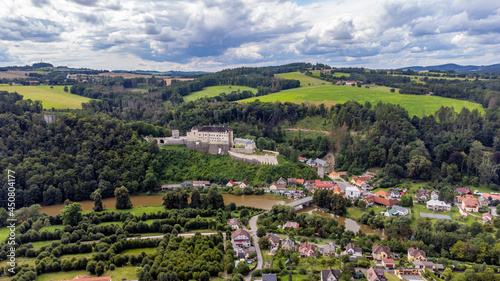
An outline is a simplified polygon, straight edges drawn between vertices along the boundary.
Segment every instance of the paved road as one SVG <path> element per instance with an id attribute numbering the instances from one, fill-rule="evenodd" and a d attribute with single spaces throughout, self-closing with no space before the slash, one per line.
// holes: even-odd
<path id="1" fill-rule="evenodd" d="M 497 216 L 497 214 L 496 207 L 489 207 L 491 211 L 491 213 L 493 216 Z"/>
<path id="2" fill-rule="evenodd" d="M 253 246 L 255 247 L 257 255 L 257 264 L 254 270 L 258 269 L 262 269 L 263 265 L 263 258 L 262 253 L 260 249 L 260 247 L 258 243 L 257 231 L 258 227 L 257 228 L 257 223 L 258 217 L 262 214 L 260 214 L 250 218 L 249 223 L 251 230 L 247 229 L 252 237 L 253 241 Z M 251 272 L 245 276 L 244 275 L 246 281 L 251 280 L 251 273 L 253 272 Z"/>

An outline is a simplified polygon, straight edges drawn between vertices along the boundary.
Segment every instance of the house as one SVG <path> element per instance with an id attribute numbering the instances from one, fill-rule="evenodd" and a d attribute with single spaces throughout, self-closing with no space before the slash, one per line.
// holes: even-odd
<path id="1" fill-rule="evenodd" d="M 390 269 L 395 268 L 395 263 L 394 259 L 390 258 L 386 258 L 382 259 L 382 267 L 383 265 L 386 269 Z"/>
<path id="2" fill-rule="evenodd" d="M 475 198 L 468 198 L 464 200 L 463 199 L 461 208 L 467 212 L 478 212 L 479 210 L 479 203 L 477 199 Z"/>
<path id="3" fill-rule="evenodd" d="M 194 184 L 190 181 L 185 181 L 181 183 L 180 186 L 183 187 L 191 186 Z"/>
<path id="4" fill-rule="evenodd" d="M 245 180 L 239 183 L 238 186 L 242 189 L 243 189 L 251 184 L 245 179 Z"/>
<path id="5" fill-rule="evenodd" d="M 279 237 L 276 234 L 268 233 L 264 237 L 268 238 L 271 247 L 279 247 L 280 241 Z"/>
<path id="6" fill-rule="evenodd" d="M 282 177 L 280 177 L 276 182 L 277 185 L 286 185 L 287 183 L 287 181 Z"/>
<path id="7" fill-rule="evenodd" d="M 438 192 L 434 190 L 434 191 L 431 192 L 431 200 L 439 200 L 439 194 Z"/>
<path id="8" fill-rule="evenodd" d="M 391 198 L 388 192 L 381 190 L 379 192 L 378 190 L 375 194 L 381 197 L 385 198 L 389 199 L 387 198 Z"/>
<path id="9" fill-rule="evenodd" d="M 318 158 L 314 160 L 315 165 L 318 166 L 325 166 L 327 162 L 321 159 Z"/>
<path id="10" fill-rule="evenodd" d="M 335 186 L 333 190 L 333 193 L 336 194 L 341 194 L 342 192 L 340 187 L 339 186 Z"/>
<path id="11" fill-rule="evenodd" d="M 425 251 L 421 250 L 417 248 L 410 247 L 408 250 L 408 260 L 411 261 L 427 261 L 426 255 Z"/>
<path id="12" fill-rule="evenodd" d="M 397 190 L 393 189 L 389 191 L 388 194 L 390 198 L 399 198 L 401 197 L 401 193 Z"/>
<path id="13" fill-rule="evenodd" d="M 323 189 L 330 190 L 334 189 L 335 188 L 333 187 L 337 185 L 333 183 L 316 183 L 316 189 Z"/>
<path id="14" fill-rule="evenodd" d="M 180 184 L 165 184 L 167 185 L 162 185 L 161 188 L 162 191 L 176 190 L 181 187 Z"/>
<path id="15" fill-rule="evenodd" d="M 109 276 L 103 277 L 93 277 L 86 275 L 79 275 L 74 278 L 69 280 L 74 281 L 111 281 L 112 279 L 113 278 Z"/>
<path id="16" fill-rule="evenodd" d="M 443 212 L 441 211 L 447 212 L 451 210 L 451 205 L 444 202 L 445 201 L 433 200 L 428 200 L 426 204 L 426 208 L 435 212 Z"/>
<path id="17" fill-rule="evenodd" d="M 395 274 L 399 279 L 404 280 L 408 280 L 417 281 L 421 280 L 423 281 L 427 280 L 420 276 L 421 269 L 408 268 L 404 268 L 404 269 L 395 270 Z"/>
<path id="18" fill-rule="evenodd" d="M 333 180 L 341 179 L 340 178 L 340 177 L 339 173 L 338 173 L 334 171 L 328 175 L 329 178 Z"/>
<path id="19" fill-rule="evenodd" d="M 357 198 L 361 197 L 362 192 L 360 188 L 355 186 L 347 186 L 345 190 L 345 195 L 349 197 L 350 198 Z"/>
<path id="20" fill-rule="evenodd" d="M 431 261 L 416 261 L 412 263 L 416 266 L 413 268 L 418 269 L 428 269 L 432 271 L 435 270 L 439 271 L 444 270 L 444 268 L 442 264 L 435 264 Z"/>
<path id="21" fill-rule="evenodd" d="M 297 183 L 297 179 L 295 178 L 288 178 L 287 181 L 288 185 L 291 186 L 295 186 Z"/>
<path id="22" fill-rule="evenodd" d="M 268 273 L 270 274 L 262 274 L 262 281 L 277 281 L 277 275 L 275 274 Z"/>
<path id="23" fill-rule="evenodd" d="M 191 184 L 195 187 L 206 187 L 210 186 L 210 181 L 193 181 L 193 184 Z"/>
<path id="24" fill-rule="evenodd" d="M 469 189 L 471 188 L 456 188 L 456 192 L 461 194 L 464 195 L 468 194 L 472 194 L 471 190 Z"/>
<path id="25" fill-rule="evenodd" d="M 324 270 L 321 271 L 321 281 L 335 281 L 339 280 L 341 273 L 341 271 L 339 270 L 332 270 L 330 266 L 328 269 Z"/>
<path id="26" fill-rule="evenodd" d="M 395 205 L 391 207 L 393 208 L 387 210 L 384 214 L 384 215 L 388 217 L 395 216 L 405 216 L 409 214 L 408 209 L 397 205 Z"/>
<path id="27" fill-rule="evenodd" d="M 296 184 L 302 184 L 303 186 L 304 182 L 304 179 L 296 179 Z"/>
<path id="28" fill-rule="evenodd" d="M 491 223 L 492 219 L 492 215 L 489 213 L 483 213 L 483 224 L 490 223 Z"/>
<path id="29" fill-rule="evenodd" d="M 300 157 L 299 155 L 298 160 L 303 163 L 307 160 L 307 159 L 303 157 Z"/>
<path id="30" fill-rule="evenodd" d="M 251 237 L 249 233 L 246 230 L 242 229 L 237 229 L 231 236 L 231 241 L 233 244 L 234 245 L 238 247 L 250 247 L 251 243 Z"/>
<path id="31" fill-rule="evenodd" d="M 318 245 L 319 251 L 324 257 L 335 256 L 336 256 L 336 249 L 337 247 L 334 242 L 332 242 L 326 245 Z"/>
<path id="32" fill-rule="evenodd" d="M 290 238 L 286 238 L 282 243 L 282 249 L 284 250 L 288 250 L 295 251 L 295 244 Z"/>
<path id="33" fill-rule="evenodd" d="M 246 259 L 248 259 L 250 254 L 252 253 L 256 253 L 256 248 L 252 246 L 249 247 L 244 249 L 244 255 Z"/>
<path id="34" fill-rule="evenodd" d="M 235 184 L 233 180 L 230 180 L 226 185 L 226 187 L 233 187 L 234 185 Z"/>
<path id="35" fill-rule="evenodd" d="M 479 205 L 482 207 L 483 206 L 488 206 L 489 204 L 490 203 L 488 198 L 482 196 L 478 198 Z"/>
<path id="36" fill-rule="evenodd" d="M 297 228 L 299 227 L 299 223 L 295 222 L 291 222 L 290 221 L 286 222 L 283 226 L 283 229 L 291 227 L 293 228 Z"/>
<path id="37" fill-rule="evenodd" d="M 367 270 L 366 275 L 366 277 L 368 281 L 385 281 L 389 280 L 385 277 L 385 273 L 383 269 L 375 269 L 372 267 L 371 267 Z"/>
<path id="38" fill-rule="evenodd" d="M 380 205 L 384 205 L 388 207 L 391 207 L 397 203 L 398 203 L 398 200 L 396 199 L 391 199 L 383 198 L 372 194 L 362 199 L 366 202 L 366 204 L 369 206 L 373 205 L 375 203 Z"/>
<path id="39" fill-rule="evenodd" d="M 372 253 L 374 260 L 379 260 L 390 258 L 391 253 L 390 251 L 390 247 L 381 245 L 373 245 L 372 248 Z"/>
<path id="40" fill-rule="evenodd" d="M 419 201 L 425 201 L 429 200 L 430 196 L 430 195 L 427 190 L 421 189 L 419 189 L 415 195 L 415 198 Z"/>
<path id="41" fill-rule="evenodd" d="M 344 251 L 340 254 L 345 255 L 349 255 L 351 259 L 352 258 L 358 258 L 362 257 L 363 251 L 362 253 L 362 248 L 358 247 L 354 247 L 354 244 L 352 243 L 348 243 L 350 244 L 347 244 L 345 251 Z"/>
<path id="42" fill-rule="evenodd" d="M 299 252 L 301 257 L 312 256 L 316 256 L 315 249 L 316 248 L 314 244 L 309 244 L 311 243 L 303 242 L 299 247 Z"/>
<path id="43" fill-rule="evenodd" d="M 461 197 L 463 196 L 457 196 L 455 199 L 455 205 L 461 205 L 463 201 L 469 198 L 473 198 L 473 195 L 464 195 L 466 196 Z"/>
<path id="44" fill-rule="evenodd" d="M 240 222 L 236 219 L 229 219 L 228 222 L 229 225 L 231 225 L 231 228 L 234 230 L 236 230 L 240 228 Z"/>

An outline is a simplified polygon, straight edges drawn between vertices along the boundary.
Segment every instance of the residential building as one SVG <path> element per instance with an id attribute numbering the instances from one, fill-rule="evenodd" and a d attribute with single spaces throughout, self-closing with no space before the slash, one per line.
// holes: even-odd
<path id="1" fill-rule="evenodd" d="M 427 261 L 426 255 L 425 251 L 421 250 L 417 248 L 410 247 L 408 250 L 408 260 L 411 261 Z"/>
<path id="2" fill-rule="evenodd" d="M 336 251 L 337 247 L 334 242 L 333 242 L 326 245 L 318 245 L 319 251 L 324 257 L 335 256 L 336 256 Z"/>
<path id="3" fill-rule="evenodd" d="M 415 199 L 418 201 L 425 201 L 429 200 L 430 196 L 429 192 L 427 190 L 423 189 L 419 189 L 415 195 Z"/>
<path id="4" fill-rule="evenodd" d="M 352 186 L 350 185 L 346 187 L 345 191 L 345 195 L 349 197 L 350 198 L 357 198 L 361 197 L 362 193 L 361 189 L 359 187 L 355 186 Z"/>
<path id="5" fill-rule="evenodd" d="M 329 178 L 333 180 L 341 179 L 340 178 L 340 177 L 339 173 L 338 173 L 334 171 L 328 175 Z"/>
<path id="6" fill-rule="evenodd" d="M 341 194 L 342 192 L 340 187 L 339 186 L 335 186 L 333 190 L 333 193 L 336 194 Z"/>
<path id="7" fill-rule="evenodd" d="M 375 269 L 372 267 L 371 267 L 367 270 L 366 275 L 366 277 L 368 281 L 387 281 L 387 279 L 385 276 L 385 271 L 382 269 Z"/>
<path id="8" fill-rule="evenodd" d="M 440 271 L 444 270 L 444 266 L 441 264 L 435 264 L 431 261 L 416 261 L 412 263 L 416 266 L 413 268 L 418 269 L 428 269 L 431 271 L 435 271 L 433 270 Z"/>
<path id="9" fill-rule="evenodd" d="M 379 192 L 378 190 L 375 194 L 379 196 L 387 199 L 391 198 L 391 197 L 388 192 L 381 190 Z"/>
<path id="10" fill-rule="evenodd" d="M 405 216 L 409 214 L 408 209 L 397 205 L 395 205 L 391 207 L 393 208 L 387 210 L 384 214 L 384 215 L 388 217 L 395 216 Z"/>
<path id="11" fill-rule="evenodd" d="M 252 246 L 249 247 L 244 249 L 244 254 L 246 259 L 248 259 L 250 254 L 255 253 L 256 253 L 256 248 Z"/>
<path id="12" fill-rule="evenodd" d="M 358 247 L 355 247 L 353 243 L 348 243 L 350 244 L 347 244 L 345 251 L 344 251 L 340 254 L 345 255 L 349 255 L 350 258 L 359 258 L 363 256 L 362 248 Z"/>
<path id="13" fill-rule="evenodd" d="M 282 249 L 285 250 L 295 251 L 295 242 L 289 238 L 285 238 L 287 239 L 283 240 L 282 245 Z"/>
<path id="14" fill-rule="evenodd" d="M 400 198 L 401 196 L 401 194 L 399 190 L 397 190 L 393 189 L 388 192 L 390 198 Z"/>
<path id="15" fill-rule="evenodd" d="M 301 257 L 312 256 L 316 256 L 315 249 L 316 248 L 314 244 L 309 244 L 311 243 L 303 242 L 299 247 L 299 252 L 301 256 Z"/>
<path id="16" fill-rule="evenodd" d="M 427 200 L 426 207 L 427 209 L 436 212 L 447 212 L 451 210 L 451 205 L 439 200 L 429 200 L 428 202 Z"/>
<path id="17" fill-rule="evenodd" d="M 372 194 L 362 199 L 367 203 L 368 207 L 369 206 L 373 205 L 375 203 L 381 205 L 388 206 L 386 207 L 391 207 L 397 203 L 398 203 L 398 200 L 396 199 L 389 199 L 383 198 Z"/>
<path id="18" fill-rule="evenodd" d="M 242 229 L 237 229 L 231 236 L 231 241 L 233 244 L 234 245 L 238 247 L 250 247 L 251 243 L 251 236 L 246 230 Z"/>
<path id="19" fill-rule="evenodd" d="M 321 281 L 335 281 L 339 280 L 341 273 L 341 271 L 339 270 L 334 270 L 329 267 L 328 269 L 324 270 L 321 271 Z"/>
<path id="20" fill-rule="evenodd" d="M 210 181 L 193 181 L 192 185 L 195 187 L 209 187 L 210 185 Z"/>
<path id="21" fill-rule="evenodd" d="M 296 179 L 296 184 L 302 184 L 303 185 L 305 181 L 303 180 L 305 179 Z"/>
<path id="22" fill-rule="evenodd" d="M 231 225 L 231 228 L 234 230 L 236 230 L 240 228 L 240 222 L 236 219 L 229 219 L 228 222 L 229 225 Z"/>
<path id="23" fill-rule="evenodd" d="M 287 181 L 282 177 L 280 177 L 276 182 L 277 185 L 286 185 L 287 183 Z"/>
<path id="24" fill-rule="evenodd" d="M 307 160 L 307 159 L 303 157 L 300 157 L 299 155 L 298 160 L 303 163 Z"/>
<path id="25" fill-rule="evenodd" d="M 467 212 L 479 212 L 479 203 L 477 199 L 475 198 L 468 198 L 464 200 L 463 199 L 461 208 Z"/>
<path id="26" fill-rule="evenodd" d="M 194 184 L 190 181 L 185 181 L 181 183 L 180 186 L 183 187 L 191 186 Z"/>
<path id="27" fill-rule="evenodd" d="M 490 203 L 488 198 L 482 196 L 478 198 L 479 205 L 482 207 L 483 206 L 488 206 L 489 204 Z"/>
<path id="28" fill-rule="evenodd" d="M 483 224 L 490 223 L 491 223 L 492 219 L 492 215 L 489 213 L 483 213 Z"/>
<path id="29" fill-rule="evenodd" d="M 299 227 L 299 223 L 295 222 L 291 222 L 290 221 L 286 222 L 283 226 L 283 229 L 291 227 L 293 228 L 297 228 Z"/>
<path id="30" fill-rule="evenodd" d="M 262 281 L 277 281 L 277 275 L 275 274 L 268 273 L 270 274 L 262 274 Z"/>
<path id="31" fill-rule="evenodd" d="M 386 258 L 382 259 L 382 267 L 383 265 L 386 269 L 390 269 L 395 268 L 395 263 L 394 259 L 390 258 Z"/>
<path id="32" fill-rule="evenodd" d="M 434 200 L 439 200 L 439 193 L 435 190 L 431 192 L 431 199 Z"/>
<path id="33" fill-rule="evenodd" d="M 226 184 L 226 187 L 233 187 L 234 186 L 234 182 L 235 181 L 231 180 Z"/>
<path id="34" fill-rule="evenodd" d="M 295 186 L 297 183 L 297 179 L 295 178 L 288 178 L 287 181 L 288 185 L 291 186 Z"/>
<path id="35" fill-rule="evenodd" d="M 279 247 L 280 243 L 280 241 L 279 237 L 275 234 L 271 233 L 267 233 L 264 237 L 268 238 L 269 242 L 270 242 L 270 246 L 274 248 L 275 247 Z"/>
<path id="36" fill-rule="evenodd" d="M 471 188 L 456 188 L 457 193 L 459 193 L 463 195 L 470 194 L 472 194 L 471 190 L 469 189 Z"/>
<path id="37" fill-rule="evenodd" d="M 379 260 L 390 258 L 391 253 L 390 248 L 391 247 L 380 245 L 373 245 L 372 247 L 372 251 L 373 259 L 381 261 Z"/>

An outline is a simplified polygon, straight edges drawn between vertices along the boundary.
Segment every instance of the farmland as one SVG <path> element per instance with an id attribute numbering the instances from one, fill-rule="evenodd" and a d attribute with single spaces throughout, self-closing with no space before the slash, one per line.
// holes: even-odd
<path id="1" fill-rule="evenodd" d="M 4 85 L 0 85 L 0 91 L 16 92 L 24 97 L 24 99 L 38 100 L 42 101 L 43 107 L 46 109 L 54 108 L 57 109 L 80 109 L 82 103 L 88 102 L 90 99 L 88 98 L 72 94 L 63 90 L 65 86 L 53 86 L 53 89 L 48 85 L 26 86 L 13 85 L 13 86 L 2 84 Z"/>
<path id="2" fill-rule="evenodd" d="M 373 104 L 380 102 L 399 104 L 407 110 L 410 116 L 416 115 L 420 117 L 424 114 L 432 114 L 438 110 L 441 106 L 452 107 L 458 112 L 465 107 L 471 110 L 477 109 L 484 114 L 484 109 L 478 104 L 470 102 L 434 96 L 422 96 L 402 95 L 396 92 L 392 93 L 388 87 L 376 86 L 372 86 L 368 88 L 362 87 L 342 86 L 332 85 L 325 81 L 311 77 L 296 72 L 292 73 L 279 74 L 277 76 L 288 79 L 297 79 L 301 81 L 301 87 L 282 91 L 277 93 L 241 100 L 246 102 L 258 100 L 265 102 L 273 102 L 277 101 L 286 102 L 333 102 L 344 103 L 348 101 L 356 101 L 362 104 L 367 101 Z"/>
<path id="3" fill-rule="evenodd" d="M 243 86 L 226 85 L 224 86 L 216 86 L 206 87 L 204 88 L 200 91 L 194 92 L 184 97 L 185 102 L 186 101 L 193 101 L 200 98 L 207 97 L 214 97 L 219 95 L 223 93 L 229 94 L 234 91 L 250 91 L 255 94 L 257 93 L 257 89 L 249 87 Z"/>

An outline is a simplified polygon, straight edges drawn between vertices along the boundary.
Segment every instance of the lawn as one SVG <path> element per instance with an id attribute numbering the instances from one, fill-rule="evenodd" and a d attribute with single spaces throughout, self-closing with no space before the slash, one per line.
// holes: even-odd
<path id="1" fill-rule="evenodd" d="M 72 94 L 63 90 L 65 86 L 54 86 L 51 89 L 49 85 L 27 86 L 21 86 L 17 85 L 13 86 L 2 84 L 0 87 L 0 91 L 16 92 L 24 97 L 24 99 L 38 100 L 42 101 L 42 104 L 45 109 L 55 108 L 56 109 L 78 109 L 82 108 L 81 104 L 87 102 L 92 99 Z"/>
<path id="2" fill-rule="evenodd" d="M 16 268 L 18 265 L 22 265 L 26 264 L 34 266 L 36 258 L 17 257 L 16 257 Z M 0 261 L 0 267 L 2 268 L 7 266 L 7 260 L 2 260 L 4 261 Z"/>
<path id="3" fill-rule="evenodd" d="M 48 240 L 46 241 L 42 241 L 32 242 L 33 248 L 35 249 L 39 249 L 45 246 L 49 246 L 50 245 L 54 242 L 59 241 L 60 243 L 60 240 Z"/>
<path id="4" fill-rule="evenodd" d="M 3 241 L 9 237 L 10 233 L 10 229 L 5 227 L 4 228 L 0 228 L 0 241 Z"/>
<path id="5" fill-rule="evenodd" d="M 69 280 L 74 278 L 78 275 L 87 275 L 95 277 L 95 275 L 90 275 L 88 271 L 80 270 L 78 271 L 74 271 L 50 273 L 43 274 L 38 276 L 36 280 L 37 281 L 63 280 Z M 118 267 L 113 271 L 108 270 L 101 276 L 111 276 L 113 280 L 122 280 L 122 278 L 129 280 L 136 280 L 137 278 L 136 272 L 139 267 L 128 266 L 124 267 Z"/>
<path id="6" fill-rule="evenodd" d="M 62 225 L 49 225 L 51 226 L 46 226 L 41 228 L 39 231 L 39 233 L 42 233 L 44 231 L 53 232 L 57 229 L 64 230 L 64 226 Z"/>
<path id="7" fill-rule="evenodd" d="M 206 87 L 204 88 L 200 91 L 193 92 L 188 95 L 184 97 L 183 96 L 184 101 L 193 101 L 200 98 L 207 97 L 213 97 L 218 96 L 222 93 L 230 94 L 231 92 L 240 90 L 240 92 L 245 91 L 250 91 L 255 94 L 257 93 L 257 89 L 255 88 L 248 87 L 244 86 L 228 85 L 223 85 L 225 86 L 216 86 Z"/>
<path id="8" fill-rule="evenodd" d="M 122 252 L 121 253 L 121 254 L 132 255 L 138 255 L 144 252 L 149 255 L 149 254 L 153 254 L 157 252 L 156 248 L 138 248 L 136 249 L 129 249 Z"/>
<path id="9" fill-rule="evenodd" d="M 138 207 L 134 207 L 131 209 L 121 209 L 109 208 L 105 209 L 105 212 L 126 213 L 130 213 L 134 215 L 135 216 L 139 216 L 143 214 L 144 213 L 148 214 L 152 213 L 163 212 L 165 211 L 165 207 L 161 206 L 136 206 Z M 92 210 L 87 210 L 89 211 L 84 211 L 81 213 L 85 214 L 93 212 Z"/>
<path id="10" fill-rule="evenodd" d="M 242 100 L 244 102 L 259 100 L 263 102 L 274 102 L 278 101 L 285 102 L 331 102 L 344 103 L 348 101 L 356 101 L 363 104 L 367 101 L 374 105 L 379 102 L 399 104 L 407 110 L 410 116 L 416 115 L 421 117 L 424 114 L 432 114 L 438 110 L 443 106 L 453 107 L 457 113 L 464 107 L 468 108 L 472 110 L 477 108 L 484 115 L 484 109 L 478 104 L 470 102 L 434 96 L 425 96 L 403 95 L 396 92 L 391 93 L 389 87 L 375 86 L 369 88 L 334 85 L 324 81 L 295 72 L 278 75 L 281 77 L 301 80 L 301 87 L 282 91 L 264 96 L 255 97 Z"/>

